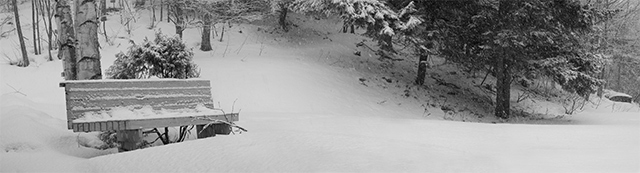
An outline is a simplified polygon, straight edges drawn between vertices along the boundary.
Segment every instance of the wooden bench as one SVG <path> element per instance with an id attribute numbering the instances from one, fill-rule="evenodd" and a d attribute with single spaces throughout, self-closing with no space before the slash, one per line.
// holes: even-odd
<path id="1" fill-rule="evenodd" d="M 214 110 L 214 104 L 212 99 L 210 83 L 208 80 L 194 79 L 150 79 L 148 80 L 82 80 L 61 82 L 60 87 L 65 87 L 68 128 L 76 132 L 107 131 L 116 131 L 116 137 L 122 151 L 137 149 L 142 141 L 142 130 L 163 127 L 170 127 L 196 125 L 198 138 L 210 137 L 219 134 L 229 134 L 231 129 L 229 123 L 240 120 L 238 113 L 226 113 Z"/>

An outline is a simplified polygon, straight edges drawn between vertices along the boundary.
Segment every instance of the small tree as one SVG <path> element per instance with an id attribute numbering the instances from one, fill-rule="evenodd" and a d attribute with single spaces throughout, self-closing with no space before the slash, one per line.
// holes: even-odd
<path id="1" fill-rule="evenodd" d="M 199 72 L 196 64 L 192 62 L 193 53 L 191 49 L 187 49 L 185 44 L 177 37 L 168 37 L 158 32 L 153 42 L 145 39 L 143 43 L 139 45 L 131 45 L 126 53 L 121 52 L 116 55 L 116 59 L 113 65 L 106 70 L 107 78 L 116 79 L 140 79 L 149 78 L 153 76 L 160 78 L 177 78 L 182 79 L 199 77 Z"/>

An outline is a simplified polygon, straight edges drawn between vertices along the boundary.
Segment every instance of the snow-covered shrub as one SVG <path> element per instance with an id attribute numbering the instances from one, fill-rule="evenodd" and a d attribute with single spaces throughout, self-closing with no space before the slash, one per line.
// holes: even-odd
<path id="1" fill-rule="evenodd" d="M 149 78 L 153 76 L 160 78 L 177 78 L 182 79 L 199 77 L 199 72 L 196 65 L 192 62 L 193 53 L 191 49 L 187 49 L 184 43 L 177 37 L 169 37 L 158 32 L 153 42 L 145 38 L 142 44 L 135 44 L 128 48 L 126 53 L 121 52 L 116 55 L 116 59 L 113 65 L 107 69 L 106 74 L 107 78 L 116 79 L 142 79 Z"/>

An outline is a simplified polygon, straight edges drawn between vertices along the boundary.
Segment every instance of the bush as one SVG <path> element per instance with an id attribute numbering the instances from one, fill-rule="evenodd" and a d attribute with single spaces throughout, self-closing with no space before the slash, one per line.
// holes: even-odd
<path id="1" fill-rule="evenodd" d="M 107 78 L 116 79 L 143 79 L 155 76 L 159 78 L 177 78 L 182 79 L 199 77 L 199 72 L 196 65 L 192 62 L 193 53 L 191 49 L 187 49 L 184 43 L 177 37 L 168 37 L 160 32 L 158 32 L 154 41 L 152 42 L 145 38 L 144 42 L 140 45 L 135 44 L 129 47 L 126 54 L 122 52 L 116 54 L 116 59 L 113 65 L 107 69 L 106 74 Z"/>

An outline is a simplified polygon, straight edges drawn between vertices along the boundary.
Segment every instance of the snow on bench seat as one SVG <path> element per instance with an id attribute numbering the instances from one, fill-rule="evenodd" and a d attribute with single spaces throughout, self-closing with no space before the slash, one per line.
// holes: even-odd
<path id="1" fill-rule="evenodd" d="M 195 79 L 152 79 L 150 80 L 88 80 L 66 81 L 59 84 L 65 88 L 66 96 L 68 129 L 73 129 L 74 132 L 105 131 L 138 129 L 206 124 L 220 120 L 227 122 L 238 121 L 238 113 L 230 113 L 226 114 L 219 110 L 214 109 L 209 80 Z"/>

